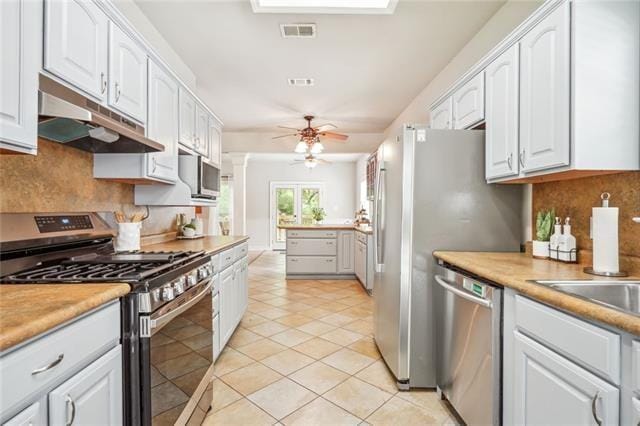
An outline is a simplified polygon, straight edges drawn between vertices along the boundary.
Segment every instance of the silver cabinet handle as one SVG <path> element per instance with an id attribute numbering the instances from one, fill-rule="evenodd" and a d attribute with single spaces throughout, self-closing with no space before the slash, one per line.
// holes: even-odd
<path id="1" fill-rule="evenodd" d="M 64 357 L 64 354 L 59 354 L 56 360 L 53 361 L 47 365 L 36 369 L 32 371 L 33 372 L 30 374 L 34 376 L 49 370 L 54 367 L 61 363 Z"/>
<path id="2" fill-rule="evenodd" d="M 521 167 L 524 168 L 525 164 L 524 165 L 525 149 L 522 149 L 519 155 L 519 162 Z"/>
<path id="3" fill-rule="evenodd" d="M 325 243 L 328 245 L 333 245 L 333 241 L 329 241 Z"/>
<path id="4" fill-rule="evenodd" d="M 120 87 L 118 82 L 116 82 L 115 85 L 115 92 L 116 90 L 115 97 L 115 101 L 118 102 L 120 98 L 121 92 Z"/>
<path id="5" fill-rule="evenodd" d="M 106 90 L 107 86 L 107 82 L 106 81 L 104 72 L 102 72 L 101 75 L 101 93 L 104 94 Z"/>
<path id="6" fill-rule="evenodd" d="M 290 259 L 291 262 L 298 262 L 298 259 Z"/>
<path id="7" fill-rule="evenodd" d="M 292 245 L 296 245 L 299 244 L 295 241 L 290 241 L 290 244 Z"/>
<path id="8" fill-rule="evenodd" d="M 152 171 L 155 172 L 157 168 L 157 161 L 155 157 L 152 158 L 153 167 Z"/>
<path id="9" fill-rule="evenodd" d="M 512 160 L 513 158 L 513 153 L 510 153 L 507 159 L 507 163 L 510 170 L 513 170 Z"/>
<path id="10" fill-rule="evenodd" d="M 598 426 L 601 426 L 603 422 L 603 419 L 598 415 L 597 410 L 597 403 L 600 398 L 600 390 L 599 392 L 598 390 L 592 399 L 592 414 L 595 421 Z"/>
<path id="11" fill-rule="evenodd" d="M 478 297 L 462 291 L 455 287 L 449 284 L 442 276 L 436 275 L 435 278 L 436 282 L 445 289 L 458 296 L 474 303 L 490 308 L 492 307 L 492 301 L 488 300 Z"/>
<path id="12" fill-rule="evenodd" d="M 76 413 L 76 406 L 74 401 L 68 393 L 66 397 L 67 406 L 71 406 L 71 415 L 69 421 L 65 424 L 68 426 L 72 425 L 75 419 Z"/>
<path id="13" fill-rule="evenodd" d="M 333 259 L 326 259 L 327 264 L 328 263 L 332 263 L 333 261 Z"/>

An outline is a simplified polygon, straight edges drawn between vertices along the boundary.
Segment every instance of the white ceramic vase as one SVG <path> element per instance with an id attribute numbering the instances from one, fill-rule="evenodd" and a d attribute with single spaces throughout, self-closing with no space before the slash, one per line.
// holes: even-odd
<path id="1" fill-rule="evenodd" d="M 550 249 L 549 251 L 550 246 L 550 242 L 548 241 L 540 241 L 534 240 L 533 242 L 532 251 L 533 257 L 538 258 L 547 258 L 549 257 Z"/>
<path id="2" fill-rule="evenodd" d="M 140 240 L 141 222 L 133 222 L 131 223 L 118 223 L 118 234 L 114 245 L 115 251 L 119 252 L 140 250 Z"/>

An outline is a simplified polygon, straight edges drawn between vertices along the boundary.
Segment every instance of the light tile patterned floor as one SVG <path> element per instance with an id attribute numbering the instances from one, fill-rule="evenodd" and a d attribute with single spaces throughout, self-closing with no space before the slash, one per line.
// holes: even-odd
<path id="1" fill-rule="evenodd" d="M 394 425 L 456 424 L 455 420 L 433 391 L 398 392 L 393 378 L 382 360 L 373 340 L 373 301 L 357 281 L 341 280 L 285 280 L 285 255 L 273 252 L 264 252 L 249 267 L 249 303 L 247 312 L 215 365 L 213 387 L 213 409 L 204 421 L 203 425 Z"/>

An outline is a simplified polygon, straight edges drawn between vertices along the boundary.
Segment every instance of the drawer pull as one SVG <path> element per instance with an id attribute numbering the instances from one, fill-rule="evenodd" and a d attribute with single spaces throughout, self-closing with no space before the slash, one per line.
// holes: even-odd
<path id="1" fill-rule="evenodd" d="M 327 264 L 328 263 L 332 263 L 333 261 L 333 259 L 326 259 Z"/>
<path id="2" fill-rule="evenodd" d="M 597 409 L 597 403 L 600 398 L 600 391 L 597 391 L 592 400 L 592 414 L 595 421 L 598 426 L 602 426 L 602 422 L 603 422 L 602 418 L 598 416 Z"/>
<path id="3" fill-rule="evenodd" d="M 76 413 L 76 406 L 74 401 L 68 393 L 67 398 L 66 396 L 67 405 L 71 407 L 71 411 L 70 420 L 65 424 L 68 426 L 72 425 L 75 419 Z"/>
<path id="4" fill-rule="evenodd" d="M 59 354 L 56 360 L 45 366 L 36 369 L 32 371 L 31 375 L 33 375 L 34 376 L 49 370 L 54 367 L 61 363 L 64 357 L 64 354 Z"/>
<path id="5" fill-rule="evenodd" d="M 333 245 L 333 241 L 329 241 L 325 243 L 328 245 Z"/>
<path id="6" fill-rule="evenodd" d="M 290 259 L 291 262 L 296 262 L 299 260 L 295 259 Z"/>
<path id="7" fill-rule="evenodd" d="M 294 241 L 291 241 L 290 244 L 293 245 L 297 245 L 298 243 Z"/>

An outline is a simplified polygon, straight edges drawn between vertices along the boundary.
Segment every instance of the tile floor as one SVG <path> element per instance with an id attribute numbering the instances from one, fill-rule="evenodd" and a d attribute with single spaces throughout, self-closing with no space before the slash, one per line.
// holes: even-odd
<path id="1" fill-rule="evenodd" d="M 433 391 L 398 392 L 393 379 L 380 357 L 372 337 L 373 330 L 372 317 L 373 301 L 357 281 L 339 280 L 285 280 L 285 255 L 265 251 L 249 267 L 250 286 L 248 311 L 216 363 L 212 385 L 213 409 L 204 420 L 203 425 L 394 425 L 456 424 L 455 419 Z"/>

